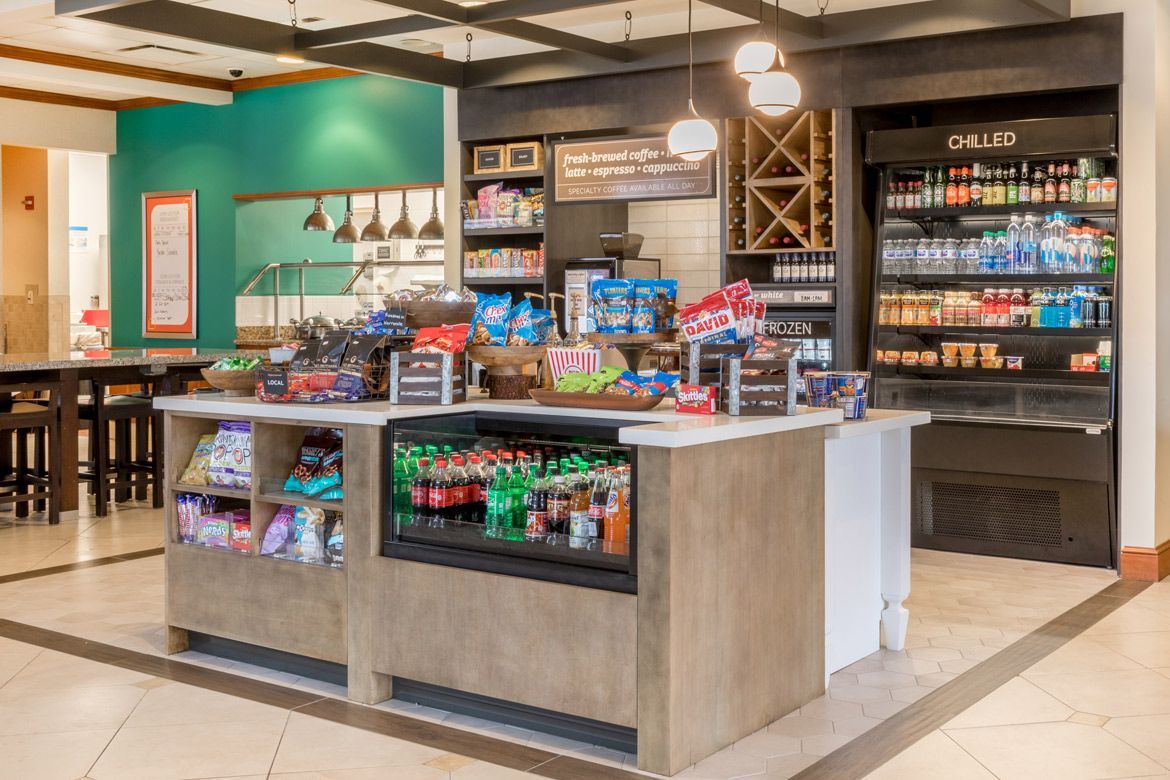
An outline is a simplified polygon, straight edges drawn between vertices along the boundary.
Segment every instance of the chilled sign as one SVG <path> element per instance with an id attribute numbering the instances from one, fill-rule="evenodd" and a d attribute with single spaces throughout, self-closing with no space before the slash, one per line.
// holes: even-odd
<path id="1" fill-rule="evenodd" d="M 714 197 L 713 155 L 698 161 L 684 160 L 671 154 L 663 136 L 586 140 L 557 143 L 554 147 L 554 198 L 558 202 L 621 201 Z"/>
<path id="2" fill-rule="evenodd" d="M 960 134 L 951 135 L 948 139 L 948 147 L 953 150 L 995 148 L 1004 148 L 1014 146 L 1016 142 L 1016 133 L 1009 131 L 1000 132 Z"/>

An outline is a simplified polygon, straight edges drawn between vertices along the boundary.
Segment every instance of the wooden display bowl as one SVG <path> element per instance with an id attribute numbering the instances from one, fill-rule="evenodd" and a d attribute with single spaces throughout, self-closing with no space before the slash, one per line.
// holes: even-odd
<path id="1" fill-rule="evenodd" d="M 665 394 L 644 397 L 599 393 L 569 392 L 559 392 L 551 390 L 533 389 L 529 391 L 530 397 L 541 405 L 619 411 L 648 411 L 658 406 L 666 398 Z"/>
<path id="2" fill-rule="evenodd" d="M 547 351 L 547 347 L 543 345 L 537 346 L 524 346 L 510 347 L 472 345 L 467 347 L 467 353 L 471 359 L 487 368 L 489 374 L 520 374 L 523 366 L 539 362 L 545 358 Z"/>
<path id="3" fill-rule="evenodd" d="M 236 397 L 246 397 L 255 395 L 256 370 L 214 370 L 207 368 L 202 368 L 201 373 L 205 381 L 214 388 L 223 391 L 225 396 Z"/>

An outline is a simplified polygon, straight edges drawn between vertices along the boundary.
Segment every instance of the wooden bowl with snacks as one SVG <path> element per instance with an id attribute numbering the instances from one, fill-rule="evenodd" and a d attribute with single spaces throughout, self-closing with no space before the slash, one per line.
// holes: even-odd
<path id="1" fill-rule="evenodd" d="M 247 397 L 255 395 L 256 370 L 215 370 L 204 368 L 200 370 L 203 377 L 212 387 L 222 391 L 226 397 Z"/>

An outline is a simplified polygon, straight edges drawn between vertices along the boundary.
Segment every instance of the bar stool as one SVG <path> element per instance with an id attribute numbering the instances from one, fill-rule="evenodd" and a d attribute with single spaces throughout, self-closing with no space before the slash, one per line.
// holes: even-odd
<path id="1" fill-rule="evenodd" d="M 161 417 L 154 411 L 151 392 L 142 384 L 139 392 L 126 395 L 110 395 L 108 382 L 101 378 L 90 379 L 90 402 L 78 405 L 79 418 L 89 422 L 89 460 L 82 464 L 89 468 L 80 472 L 78 477 L 89 483 L 89 492 L 95 496 L 96 516 L 108 515 L 111 491 L 115 502 L 126 501 L 133 495 L 138 500 L 146 499 L 148 487 L 153 486 L 152 505 L 156 508 L 163 506 L 162 473 L 162 442 Z M 110 443 L 110 427 L 113 426 L 113 448 Z"/>
<path id="2" fill-rule="evenodd" d="M 0 385 L 0 436 L 0 505 L 15 504 L 16 517 L 28 517 L 30 505 L 36 511 L 47 511 L 49 524 L 56 525 L 60 520 L 61 473 L 61 446 L 58 420 L 61 383 L 46 381 L 26 383 Z M 32 400 L 15 400 L 11 397 L 16 393 L 32 396 Z M 32 463 L 29 459 L 31 445 Z"/>

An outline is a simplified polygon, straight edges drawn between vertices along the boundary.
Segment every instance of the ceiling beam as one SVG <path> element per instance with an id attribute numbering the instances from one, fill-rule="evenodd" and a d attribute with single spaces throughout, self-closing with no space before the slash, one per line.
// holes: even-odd
<path id="1" fill-rule="evenodd" d="M 625 0 L 499 0 L 483 6 L 468 9 L 468 21 L 473 24 L 509 20 L 615 4 Z"/>
<path id="2" fill-rule="evenodd" d="M 479 9 L 465 7 L 446 0 L 376 0 L 378 2 L 415 13 L 434 17 L 444 21 L 485 30 L 554 48 L 583 53 L 606 59 L 623 62 L 631 58 L 627 47 L 609 43 L 511 18 L 498 21 L 475 22 L 472 12 Z"/>
<path id="3" fill-rule="evenodd" d="M 30 80 L 66 91 L 73 89 L 97 90 L 132 97 L 146 96 L 209 105 L 225 105 L 233 102 L 232 91 L 227 89 L 192 86 L 102 71 L 90 70 L 69 66 L 0 56 L 0 82 L 9 79 L 24 81 Z"/>
<path id="4" fill-rule="evenodd" d="M 135 4 L 84 14 L 85 18 L 134 29 L 222 46 L 275 55 L 296 51 L 294 33 L 291 26 L 168 0 L 145 0 Z M 318 49 L 306 53 L 313 61 L 354 70 L 454 87 L 462 86 L 462 63 L 404 50 L 365 43 L 359 43 Z"/>
<path id="5" fill-rule="evenodd" d="M 295 44 L 298 50 L 304 50 L 389 36 L 403 35 L 452 26 L 456 23 L 421 15 L 413 14 L 392 19 L 380 20 L 320 30 L 303 30 L 295 34 Z"/>
<path id="6" fill-rule="evenodd" d="M 75 55 L 38 50 L 31 48 L 0 43 L 0 59 L 18 60 L 94 72 L 154 81 L 211 90 L 232 91 L 232 84 L 227 80 L 154 68 L 101 60 Z"/>
<path id="7" fill-rule="evenodd" d="M 117 101 L 29 89 L 0 86 L 0 99 L 11 99 L 102 110 L 116 110 Z"/>
<path id="8" fill-rule="evenodd" d="M 1071 0 L 1019 0 L 1020 3 L 1055 21 L 1063 21 L 1068 20 L 1071 16 Z"/>
<path id="9" fill-rule="evenodd" d="M 707 5 L 740 15 L 751 20 L 761 20 L 770 32 L 775 23 L 776 11 L 772 3 L 765 3 L 760 0 L 700 0 Z M 823 30 L 819 17 L 808 17 L 780 8 L 780 28 L 782 32 L 794 33 L 806 38 L 817 39 L 823 37 Z"/>

